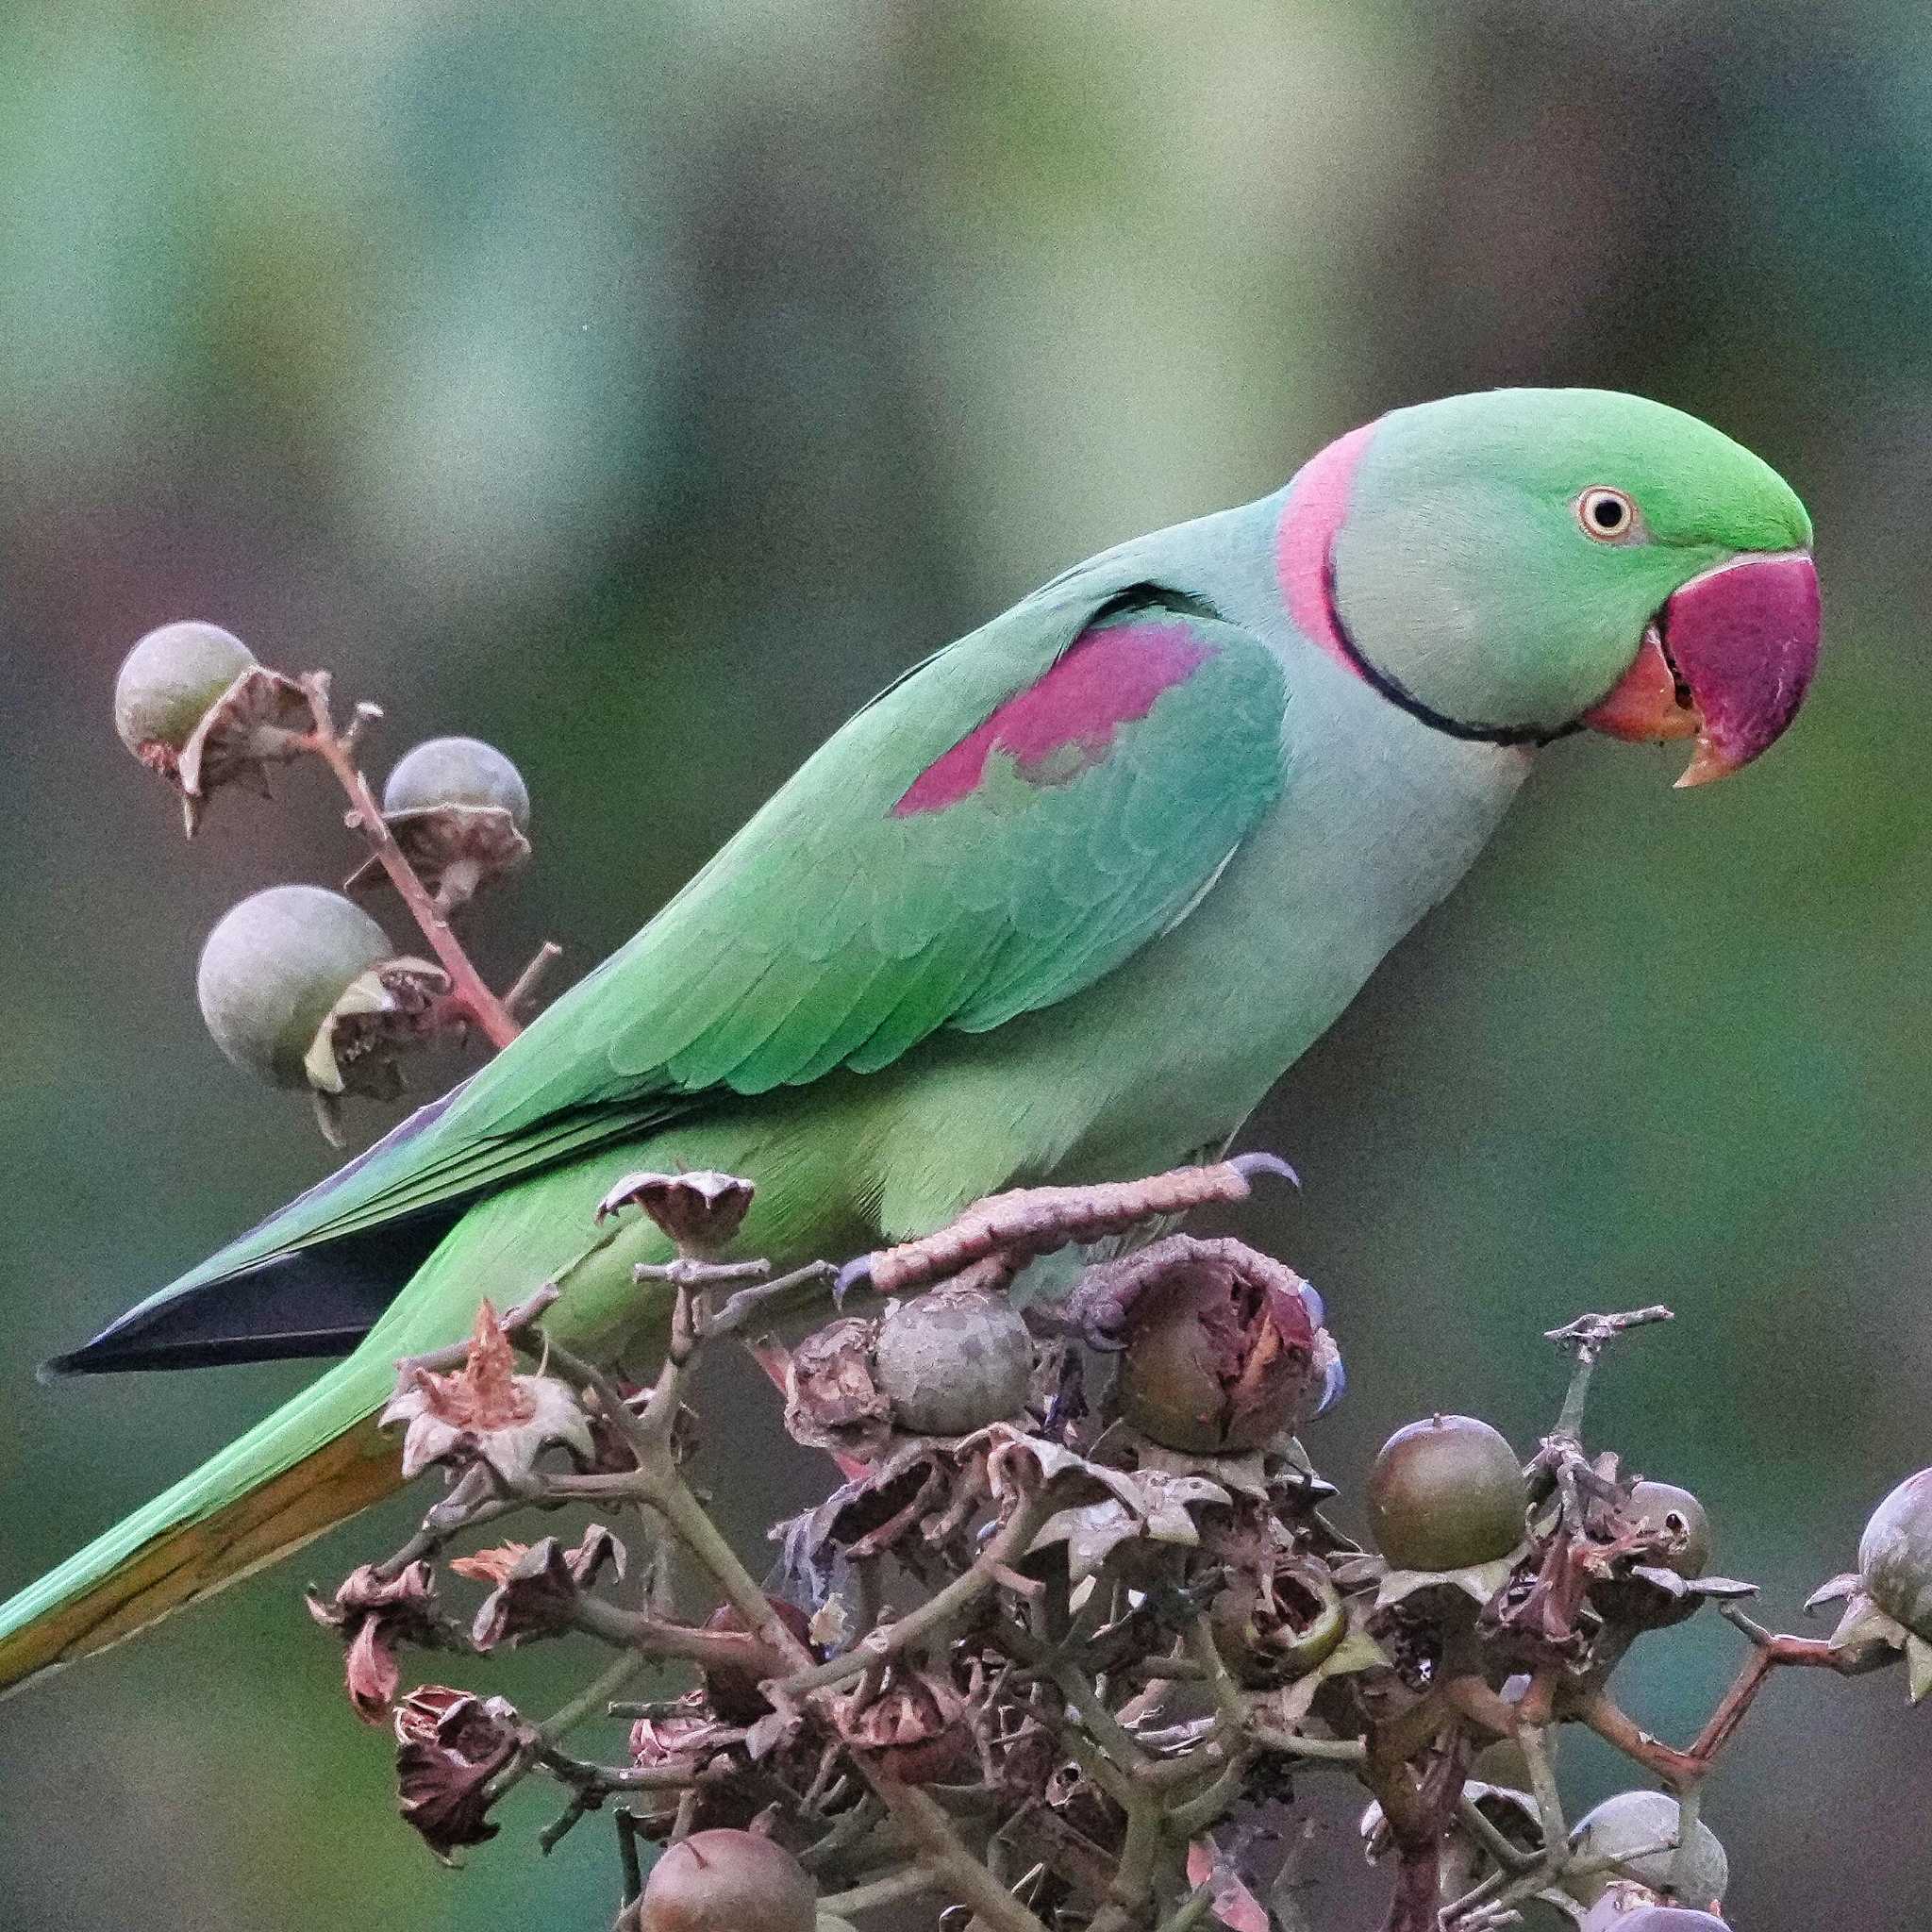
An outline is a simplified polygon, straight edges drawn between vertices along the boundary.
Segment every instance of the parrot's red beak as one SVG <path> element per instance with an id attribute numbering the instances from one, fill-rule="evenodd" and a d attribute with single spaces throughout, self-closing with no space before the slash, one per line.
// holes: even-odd
<path id="1" fill-rule="evenodd" d="M 1695 737 L 1696 752 L 1676 785 L 1686 788 L 1726 775 L 1755 759 L 1781 736 L 1798 711 L 1815 669 L 1821 640 L 1821 598 L 1815 568 L 1808 552 L 1741 557 L 1694 577 L 1673 595 L 1648 627 L 1636 659 L 1614 690 L 1580 722 L 1614 737 L 1644 742 Z"/>

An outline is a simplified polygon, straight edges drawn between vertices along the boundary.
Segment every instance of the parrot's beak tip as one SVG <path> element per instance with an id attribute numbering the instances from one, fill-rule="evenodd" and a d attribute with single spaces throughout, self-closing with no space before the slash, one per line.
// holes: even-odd
<path id="1" fill-rule="evenodd" d="M 1739 762 L 1725 757 L 1705 737 L 1701 734 L 1690 763 L 1674 782 L 1673 789 L 1683 790 L 1707 784 L 1729 775 L 1739 769 Z"/>

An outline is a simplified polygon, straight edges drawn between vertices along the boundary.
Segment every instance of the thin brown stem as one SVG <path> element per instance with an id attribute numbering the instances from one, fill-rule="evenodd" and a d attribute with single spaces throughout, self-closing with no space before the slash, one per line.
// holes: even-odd
<path id="1" fill-rule="evenodd" d="M 974 1912 L 990 1932 L 1046 1932 L 1040 1920 L 993 1877 L 982 1861 L 972 1854 L 943 1809 L 924 1790 L 901 1783 L 868 1764 L 867 1778 L 888 1810 L 914 1842 L 942 1888 Z"/>
<path id="2" fill-rule="evenodd" d="M 299 680 L 309 702 L 313 724 L 308 745 L 333 772 L 350 800 L 349 825 L 362 837 L 408 909 L 449 977 L 455 997 L 493 1047 L 500 1050 L 519 1036 L 520 1028 L 470 959 L 445 916 L 388 828 L 379 805 L 353 756 L 360 720 L 370 715 L 366 708 L 358 710 L 358 724 L 343 733 L 335 724 L 330 704 L 330 675 L 315 671 Z"/>

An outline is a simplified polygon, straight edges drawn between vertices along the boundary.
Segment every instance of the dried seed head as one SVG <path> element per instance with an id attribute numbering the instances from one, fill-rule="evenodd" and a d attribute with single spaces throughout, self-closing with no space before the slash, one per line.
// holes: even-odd
<path id="1" fill-rule="evenodd" d="M 499 1698 L 485 1700 L 445 1686 L 422 1686 L 398 1704 L 393 1715 L 399 1807 L 403 1819 L 419 1832 L 439 1859 L 451 1864 L 456 1849 L 488 1841 L 501 1828 L 488 1820 L 494 1778 L 508 1763 L 519 1746 L 519 1726 L 514 1710 Z"/>
<path id="2" fill-rule="evenodd" d="M 1585 1906 L 1596 1906 L 1620 1874 L 1660 1891 L 1669 1884 L 1677 1853 L 1669 1847 L 1680 1826 L 1678 1802 L 1666 1792 L 1635 1790 L 1611 1796 L 1587 1814 L 1574 1831 L 1572 1844 L 1579 1860 L 1607 1858 L 1619 1861 L 1611 1870 L 1563 1881 L 1565 1890 Z M 1701 1822 L 1695 1828 L 1684 1890 L 1684 1904 L 1696 1907 L 1720 1905 L 1728 1882 L 1727 1857 L 1716 1835 Z"/>
<path id="3" fill-rule="evenodd" d="M 1032 1341 L 1023 1320 L 1005 1299 L 966 1289 L 941 1288 L 892 1307 L 881 1321 L 874 1349 L 874 1374 L 879 1389 L 892 1404 L 895 1424 L 906 1433 L 958 1437 L 1017 1414 L 1025 1405 L 1033 1364 Z"/>
<path id="4" fill-rule="evenodd" d="M 670 1847 L 654 1866 L 634 1909 L 636 1932 L 815 1932 L 816 1889 L 797 1859 L 772 1840 L 741 1830 L 719 1829 L 695 1832 Z"/>
<path id="5" fill-rule="evenodd" d="M 279 1086 L 297 1089 L 309 1083 L 306 1061 L 323 1024 L 352 982 L 391 957 L 392 949 L 381 928 L 368 914 L 338 893 L 304 884 L 265 889 L 233 907 L 208 934 L 197 973 L 197 994 L 203 1017 L 216 1043 L 229 1059 Z"/>
<path id="6" fill-rule="evenodd" d="M 1121 1411 L 1144 1435 L 1166 1447 L 1199 1454 L 1242 1453 L 1263 1447 L 1315 1411 L 1326 1385 L 1327 1370 L 1318 1347 L 1315 1320 L 1299 1277 L 1283 1266 L 1231 1243 L 1175 1243 L 1175 1258 L 1133 1301 L 1120 1381 Z"/>
<path id="7" fill-rule="evenodd" d="M 1506 1439 L 1487 1423 L 1461 1415 L 1441 1415 L 1408 1424 L 1389 1439 L 1373 1463 L 1364 1491 L 1374 1544 L 1395 1570 L 1446 1572 L 1494 1561 L 1516 1548 L 1524 1535 L 1526 1496 L 1521 1466 Z"/>
<path id="8" fill-rule="evenodd" d="M 171 766 L 199 722 L 239 675 L 256 664 L 255 657 L 238 638 L 214 625 L 182 620 L 147 632 L 131 649 L 117 674 L 114 696 L 114 725 L 125 745 L 145 763 Z"/>
<path id="9" fill-rule="evenodd" d="M 381 800 L 385 815 L 447 807 L 495 809 L 507 812 L 517 831 L 527 831 L 531 804 L 525 784 L 514 764 L 493 746 L 471 737 L 450 736 L 426 741 L 407 753 L 388 775 Z"/>

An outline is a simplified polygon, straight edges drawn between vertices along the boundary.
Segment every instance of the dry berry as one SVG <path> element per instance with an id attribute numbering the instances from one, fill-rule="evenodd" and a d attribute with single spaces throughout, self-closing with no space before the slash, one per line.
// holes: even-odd
<path id="1" fill-rule="evenodd" d="M 874 1347 L 874 1376 L 880 1391 L 891 1402 L 895 1424 L 908 1433 L 956 1437 L 1015 1415 L 1024 1406 L 1033 1365 L 1033 1348 L 1024 1323 L 1004 1297 L 966 1289 L 941 1288 L 893 1307 L 882 1320 Z"/>

